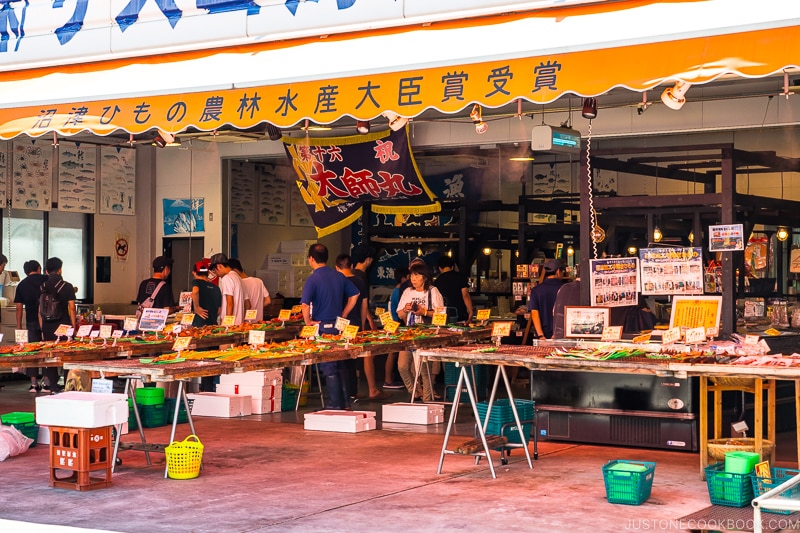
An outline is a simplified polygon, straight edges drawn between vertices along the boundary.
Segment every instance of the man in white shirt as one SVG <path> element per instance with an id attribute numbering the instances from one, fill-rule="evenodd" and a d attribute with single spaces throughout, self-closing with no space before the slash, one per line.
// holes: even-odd
<path id="1" fill-rule="evenodd" d="M 225 254 L 221 253 L 217 253 L 210 257 L 210 269 L 220 278 L 219 285 L 222 294 L 221 319 L 230 315 L 234 316 L 234 324 L 239 326 L 244 320 L 245 310 L 250 307 L 250 303 L 247 298 L 241 278 L 230 266 L 229 260 Z"/>
<path id="2" fill-rule="evenodd" d="M 233 258 L 229 260 L 229 265 L 240 277 L 244 287 L 246 299 L 250 301 L 250 309 L 256 309 L 256 316 L 255 320 L 259 322 L 263 321 L 264 315 L 264 308 L 270 304 L 271 300 L 269 293 L 263 282 L 260 278 L 248 276 L 243 270 L 243 267 L 238 259 Z"/>

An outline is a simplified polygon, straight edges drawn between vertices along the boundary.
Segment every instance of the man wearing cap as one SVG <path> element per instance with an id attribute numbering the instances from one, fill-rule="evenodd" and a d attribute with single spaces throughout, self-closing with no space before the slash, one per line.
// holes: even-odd
<path id="1" fill-rule="evenodd" d="M 222 295 L 222 300 L 221 317 L 223 318 L 230 315 L 234 316 L 234 325 L 240 325 L 244 320 L 245 311 L 250 308 L 250 302 L 245 292 L 244 286 L 240 277 L 231 267 L 228 257 L 222 253 L 218 253 L 210 256 L 210 271 L 214 272 L 219 278 L 219 285 Z"/>
<path id="2" fill-rule="evenodd" d="M 544 264 L 544 280 L 538 285 L 531 289 L 527 307 L 531 314 L 531 320 L 538 338 L 549 338 L 553 337 L 554 322 L 553 311 L 557 294 L 563 283 L 561 279 L 562 264 L 558 259 L 547 259 Z"/>
<path id="3" fill-rule="evenodd" d="M 137 294 L 137 302 L 141 304 L 154 294 L 152 308 L 169 308 L 171 311 L 176 305 L 171 286 L 168 281 L 174 261 L 171 257 L 159 256 L 154 259 L 152 264 L 153 270 L 153 276 L 141 282 Z"/>

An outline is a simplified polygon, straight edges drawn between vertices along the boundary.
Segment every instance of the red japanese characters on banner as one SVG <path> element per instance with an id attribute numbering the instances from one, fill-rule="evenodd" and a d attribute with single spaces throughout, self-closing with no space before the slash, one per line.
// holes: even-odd
<path id="1" fill-rule="evenodd" d="M 284 146 L 298 176 L 297 184 L 320 236 L 326 235 L 348 226 L 360 217 L 364 203 L 371 203 L 373 212 L 389 214 L 421 214 L 439 212 L 441 207 L 419 173 L 409 144 L 407 129 L 397 131 L 389 130 L 366 135 L 317 139 L 302 138 L 298 139 L 284 138 Z"/>

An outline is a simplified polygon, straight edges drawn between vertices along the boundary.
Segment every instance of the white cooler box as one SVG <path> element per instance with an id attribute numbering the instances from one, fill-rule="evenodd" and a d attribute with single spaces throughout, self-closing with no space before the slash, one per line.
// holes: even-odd
<path id="1" fill-rule="evenodd" d="M 228 418 L 251 415 L 252 411 L 251 400 L 251 396 L 247 395 L 227 395 L 209 392 L 205 393 L 187 394 L 187 398 L 192 402 L 191 412 L 192 416 L 204 416 Z"/>
<path id="2" fill-rule="evenodd" d="M 254 385 L 233 385 L 220 383 L 216 387 L 216 393 L 227 395 L 245 395 L 260 399 L 280 398 L 282 393 L 282 385 L 264 385 L 260 386 Z"/>
<path id="3" fill-rule="evenodd" d="M 354 433 L 376 429 L 375 411 L 370 411 L 323 410 L 313 413 L 308 413 L 304 415 L 304 429 L 309 430 L 337 432 Z"/>
<path id="4" fill-rule="evenodd" d="M 120 424 L 128 421 L 129 411 L 126 394 L 111 394 L 71 391 L 51 396 L 37 396 L 35 400 L 36 410 L 36 421 L 39 425 L 63 427 L 95 428 Z"/>
<path id="5" fill-rule="evenodd" d="M 426 425 L 444 423 L 444 405 L 438 404 L 427 404 L 418 402 L 416 403 L 402 403 L 384 404 L 382 409 L 382 421 L 385 422 Z"/>
<path id="6" fill-rule="evenodd" d="M 265 386 L 273 385 L 280 387 L 283 382 L 281 369 L 273 369 L 275 370 L 263 371 L 236 372 L 232 373 L 219 375 L 221 385 Z"/>

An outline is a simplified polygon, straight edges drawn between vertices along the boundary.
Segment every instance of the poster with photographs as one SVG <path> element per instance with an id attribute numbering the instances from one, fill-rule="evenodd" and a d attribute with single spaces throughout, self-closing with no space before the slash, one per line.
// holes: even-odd
<path id="1" fill-rule="evenodd" d="M 12 207 L 16 209 L 26 209 L 44 211 L 51 211 L 53 169 L 52 164 L 54 150 L 52 144 L 43 140 L 32 139 L 24 141 L 14 141 L 12 165 L 13 169 L 12 198 Z"/>
<path id="2" fill-rule="evenodd" d="M 638 258 L 626 258 L 596 259 L 590 260 L 591 300 L 592 305 L 614 307 L 636 305 L 638 298 Z"/>
<path id="3" fill-rule="evenodd" d="M 290 190 L 290 199 L 291 209 L 290 222 L 292 226 L 313 226 L 313 222 L 309 213 L 309 207 L 303 199 L 298 186 L 292 180 Z"/>
<path id="4" fill-rule="evenodd" d="M 110 146 L 100 148 L 100 203 L 99 210 L 101 214 L 135 215 L 135 149 Z"/>
<path id="5" fill-rule="evenodd" d="M 184 199 L 163 199 L 163 223 L 164 235 L 181 235 L 204 232 L 204 198 L 186 198 Z"/>
<path id="6" fill-rule="evenodd" d="M 256 164 L 243 161 L 236 161 L 231 163 L 230 172 L 231 196 L 231 221 L 235 223 L 256 223 L 256 207 L 255 203 L 257 198 L 256 169 Z"/>
<path id="7" fill-rule="evenodd" d="M 702 249 L 698 247 L 688 247 L 684 248 L 649 248 L 640 250 L 641 275 L 642 295 L 696 295 L 703 294 L 704 269 L 702 259 Z"/>
<path id="8" fill-rule="evenodd" d="M 58 207 L 59 211 L 90 213 L 96 213 L 97 193 L 97 147 L 61 141 L 59 145 L 58 184 Z"/>
<path id="9" fill-rule="evenodd" d="M 745 249 L 743 224 L 734 224 L 732 225 L 713 225 L 709 226 L 709 252 L 726 251 L 741 251 Z"/>
<path id="10" fill-rule="evenodd" d="M 11 169 L 10 166 L 10 152 L 11 154 L 12 143 L 8 141 L 0 141 L 0 205 L 5 206 L 7 205 L 7 192 Z"/>
<path id="11" fill-rule="evenodd" d="M 289 208 L 288 195 L 290 187 L 294 187 L 294 183 L 287 179 L 280 173 L 280 169 L 274 165 L 256 165 L 256 173 L 258 177 L 259 193 L 258 215 L 260 224 L 279 225 L 288 225 L 289 215 Z"/>
<path id="12" fill-rule="evenodd" d="M 565 332 L 565 337 L 570 338 L 600 338 L 605 327 L 609 325 L 610 309 L 607 307 L 589 307 L 567 306 L 564 308 Z"/>

